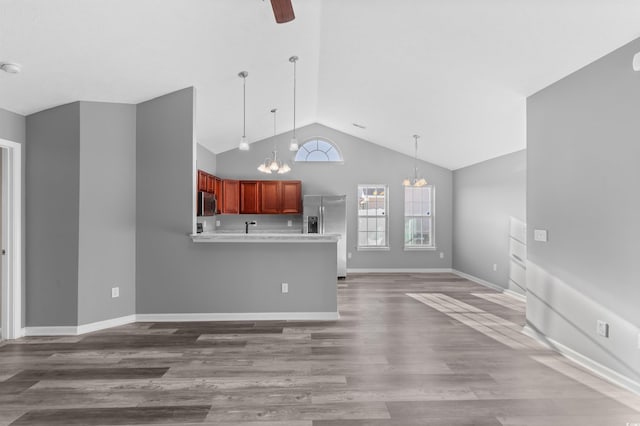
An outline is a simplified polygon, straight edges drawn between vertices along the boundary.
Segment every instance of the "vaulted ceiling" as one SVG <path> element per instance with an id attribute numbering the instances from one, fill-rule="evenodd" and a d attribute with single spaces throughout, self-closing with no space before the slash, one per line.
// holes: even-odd
<path id="1" fill-rule="evenodd" d="M 196 133 L 200 143 L 217 153 L 235 148 L 242 133 L 242 81 L 236 74 L 247 70 L 247 136 L 251 142 L 273 135 L 272 108 L 278 108 L 277 133 L 290 132 L 293 125 L 293 67 L 287 58 L 298 54 L 297 126 L 317 122 L 413 156 L 413 133 L 421 134 L 419 158 L 453 169 L 526 148 L 526 97 L 626 43 L 640 36 L 640 3 L 636 0 L 292 0 L 297 19 L 287 24 L 275 24 L 269 0 L 0 0 L 0 61 L 14 61 L 24 66 L 21 75 L 0 74 L 0 107 L 25 115 L 77 100 L 137 103 L 190 85 L 197 88 Z"/>

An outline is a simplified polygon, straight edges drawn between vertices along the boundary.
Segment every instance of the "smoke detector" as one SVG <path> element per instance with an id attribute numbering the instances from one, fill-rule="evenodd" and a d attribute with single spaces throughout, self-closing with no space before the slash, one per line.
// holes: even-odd
<path id="1" fill-rule="evenodd" d="M 22 67 L 18 64 L 12 63 L 8 63 L 0 62 L 0 70 L 4 71 L 8 73 L 15 74 L 20 73 Z"/>

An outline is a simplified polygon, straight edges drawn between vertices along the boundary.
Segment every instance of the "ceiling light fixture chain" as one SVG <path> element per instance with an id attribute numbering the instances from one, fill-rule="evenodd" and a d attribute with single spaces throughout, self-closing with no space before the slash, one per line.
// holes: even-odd
<path id="1" fill-rule="evenodd" d="M 412 178 L 405 178 L 402 183 L 403 186 L 416 187 L 421 187 L 427 185 L 427 181 L 423 178 L 418 176 L 418 169 L 417 165 L 418 157 L 417 159 L 418 151 L 418 140 L 420 136 L 416 134 L 413 135 L 414 141 L 414 172 Z"/>
<path id="2" fill-rule="evenodd" d="M 293 63 L 293 135 L 289 145 L 289 151 L 298 151 L 299 147 L 298 141 L 296 135 L 296 96 L 297 74 L 297 68 L 296 64 L 298 60 L 298 56 L 293 55 L 289 59 L 290 62 Z"/>
<path id="3" fill-rule="evenodd" d="M 246 79 L 248 75 L 248 71 L 242 71 L 237 74 L 243 79 L 243 132 L 238 148 L 240 150 L 245 151 L 249 150 L 249 145 L 248 141 L 246 137 Z"/>

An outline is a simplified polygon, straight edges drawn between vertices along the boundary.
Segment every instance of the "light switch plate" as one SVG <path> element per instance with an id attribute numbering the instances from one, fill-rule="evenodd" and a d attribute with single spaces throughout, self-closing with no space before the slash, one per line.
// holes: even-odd
<path id="1" fill-rule="evenodd" d="M 118 298 L 119 296 L 119 287 L 113 287 L 111 290 L 111 297 L 114 298 Z"/>
<path id="2" fill-rule="evenodd" d="M 281 286 L 281 292 L 284 293 L 288 293 L 288 283 L 282 283 Z"/>
<path id="3" fill-rule="evenodd" d="M 547 230 L 543 230 L 535 229 L 534 232 L 534 240 L 537 241 L 542 242 L 546 242 L 548 241 L 548 237 Z"/>

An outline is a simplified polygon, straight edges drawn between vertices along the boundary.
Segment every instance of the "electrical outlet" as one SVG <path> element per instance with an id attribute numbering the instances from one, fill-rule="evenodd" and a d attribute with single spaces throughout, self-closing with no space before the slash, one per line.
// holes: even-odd
<path id="1" fill-rule="evenodd" d="M 493 264 L 493 270 L 494 272 L 498 270 L 498 266 L 497 264 Z"/>
<path id="2" fill-rule="evenodd" d="M 600 336 L 607 338 L 609 337 L 609 324 L 601 320 L 597 320 L 597 334 Z"/>
<path id="3" fill-rule="evenodd" d="M 119 287 L 113 287 L 111 290 L 111 297 L 114 298 L 118 298 L 119 296 Z"/>
<path id="4" fill-rule="evenodd" d="M 220 220 L 216 220 L 215 223 L 216 227 L 219 227 L 221 225 L 221 221 Z"/>
<path id="5" fill-rule="evenodd" d="M 288 293 L 288 283 L 282 283 L 281 286 L 281 292 L 284 293 Z"/>
<path id="6" fill-rule="evenodd" d="M 444 259 L 444 252 L 440 252 L 439 255 L 440 259 Z"/>
<path id="7" fill-rule="evenodd" d="M 290 227 L 292 227 L 293 223 L 293 222 L 292 220 L 288 220 L 287 222 L 287 226 Z"/>
<path id="8" fill-rule="evenodd" d="M 535 229 L 534 232 L 534 241 L 545 242 L 549 241 L 548 240 L 548 235 L 547 230 L 543 230 Z"/>

